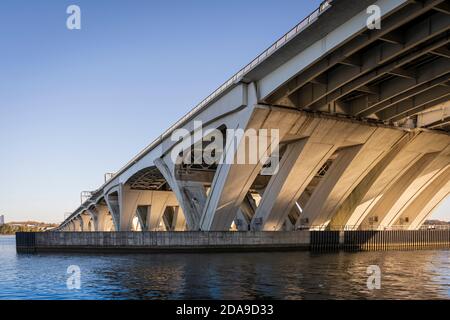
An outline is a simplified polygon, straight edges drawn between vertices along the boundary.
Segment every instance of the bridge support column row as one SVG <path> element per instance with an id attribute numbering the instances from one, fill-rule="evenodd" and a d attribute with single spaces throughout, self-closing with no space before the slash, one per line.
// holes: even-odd
<path id="1" fill-rule="evenodd" d="M 385 228 L 394 226 L 396 222 L 402 213 L 419 194 L 436 178 L 444 171 L 449 162 L 448 151 L 449 139 L 445 135 L 423 132 L 411 144 L 406 150 L 411 151 L 417 155 L 407 168 L 396 180 L 386 186 L 374 205 L 370 209 L 360 226 L 361 229 L 368 228 L 376 228 L 381 230 Z M 398 156 L 403 156 L 404 152 Z"/>
<path id="2" fill-rule="evenodd" d="M 294 207 L 296 202 L 319 170 L 337 149 L 342 142 L 356 129 L 356 125 L 328 119 L 302 117 L 299 121 L 298 131 L 294 136 L 301 137 L 288 144 L 287 148 L 281 160 L 278 173 L 272 176 L 264 193 L 260 204 L 253 220 L 253 229 L 258 230 L 274 231 L 280 230 L 285 222 L 288 215 Z"/>
<path id="3" fill-rule="evenodd" d="M 93 206 L 91 207 L 87 210 L 90 214 L 94 223 L 94 227 L 95 231 L 105 232 L 106 231 L 111 231 L 112 227 L 112 217 L 108 209 L 107 205 L 101 204 L 99 205 Z"/>
<path id="4" fill-rule="evenodd" d="M 377 213 L 380 225 L 398 219 L 400 209 L 413 200 L 408 194 L 423 188 L 432 181 L 432 176 L 444 169 L 447 160 L 440 155 L 449 141 L 448 136 L 418 130 L 414 131 L 358 123 L 332 118 L 325 118 L 283 109 L 267 107 L 255 107 L 245 129 L 280 129 L 279 136 L 282 144 L 286 146 L 276 174 L 271 177 L 258 206 L 247 212 L 244 200 L 257 175 L 261 173 L 263 158 L 257 164 L 220 164 L 217 169 L 208 196 L 202 184 L 175 180 L 175 165 L 166 158 L 158 159 L 154 162 L 174 190 L 182 209 L 191 213 L 185 217 L 189 224 L 204 230 L 228 230 L 234 219 L 239 230 L 247 230 L 250 223 L 253 230 L 273 231 L 294 228 L 290 213 L 296 210 L 297 203 L 303 202 L 294 227 L 300 227 L 306 222 L 307 226 L 321 229 L 345 226 L 352 230 L 364 225 Z M 321 169 L 330 159 L 331 165 L 311 195 L 305 194 L 305 190 Z M 248 140 L 253 137 L 244 137 L 233 150 L 225 150 L 235 156 L 240 152 L 249 156 Z M 381 216 L 378 212 L 386 210 L 386 215 Z"/>
<path id="5" fill-rule="evenodd" d="M 357 129 L 350 134 L 341 145 L 336 158 L 333 162 L 320 183 L 314 191 L 307 203 L 297 223 L 298 227 L 301 223 L 311 227 L 321 229 L 327 227 L 331 220 L 341 207 L 344 202 L 358 184 L 383 158 L 390 148 L 402 138 L 405 133 L 400 130 L 391 129 L 380 127 L 374 127 L 359 125 Z"/>
<path id="6" fill-rule="evenodd" d="M 278 144 L 278 139 L 283 140 L 296 124 L 299 117 L 299 113 L 272 108 L 257 106 L 254 111 L 248 123 L 244 128 L 247 134 L 238 141 L 236 147 L 225 150 L 228 158 L 233 159 L 232 163 L 223 163 L 218 166 L 213 182 L 202 216 L 201 226 L 202 230 L 227 230 L 230 226 L 241 206 L 250 188 L 258 174 L 260 174 L 265 161 L 265 156 L 264 151 L 269 157 L 271 154 L 270 150 L 274 148 L 273 144 Z M 267 150 L 258 150 L 254 164 L 248 161 L 244 164 L 239 164 L 239 156 L 245 155 L 246 160 L 256 155 L 250 155 L 252 148 L 251 144 L 264 139 L 267 143 L 265 146 Z M 271 130 L 278 129 L 278 136 L 273 136 Z"/>
<path id="7" fill-rule="evenodd" d="M 143 230 L 152 231 L 159 230 L 160 226 L 165 229 L 163 221 L 163 215 L 167 207 L 178 207 L 179 205 L 173 192 L 169 191 L 151 191 L 133 190 L 127 185 L 121 185 L 109 193 L 106 199 L 109 209 L 119 222 L 117 227 L 121 231 L 128 231 L 132 230 L 133 219 L 137 216 L 141 224 Z M 182 215 L 181 210 L 176 216 Z M 178 227 L 181 222 L 179 222 Z"/>
<path id="8" fill-rule="evenodd" d="M 156 159 L 155 164 L 171 187 L 176 197 L 179 201 L 179 204 L 184 214 L 187 226 L 189 230 L 198 230 L 201 216 L 207 198 L 205 189 L 202 184 L 190 181 L 181 181 L 177 179 L 175 173 L 176 167 L 169 155 L 163 158 L 165 159 Z"/>
<path id="9" fill-rule="evenodd" d="M 446 197 L 447 197 L 450 192 L 450 168 L 448 167 L 444 171 L 417 196 L 413 200 L 400 216 L 395 223 L 395 225 L 401 226 L 409 230 L 414 230 L 420 227 L 423 223 Z"/>

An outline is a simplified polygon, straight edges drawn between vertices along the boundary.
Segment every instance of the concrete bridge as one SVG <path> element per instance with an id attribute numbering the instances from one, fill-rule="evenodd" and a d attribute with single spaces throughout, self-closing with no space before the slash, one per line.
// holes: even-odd
<path id="1" fill-rule="evenodd" d="M 58 231 L 214 231 L 239 230 L 272 231 L 303 229 L 317 230 L 418 229 L 432 212 L 447 196 L 450 190 L 450 33 L 450 0 L 358 0 L 349 5 L 347 0 L 329 0 L 224 84 L 165 132 L 96 190 L 58 227 Z M 275 128 L 278 136 L 267 134 L 269 149 L 276 144 L 279 163 L 272 175 L 264 175 L 264 169 L 271 166 L 273 157 L 257 156 L 256 161 L 246 163 L 188 164 L 173 159 L 173 150 L 206 151 L 204 132 L 213 128 L 225 133 L 230 129 L 241 129 L 252 134 L 237 138 L 233 147 L 225 146 L 223 153 L 228 159 L 236 159 L 240 153 L 250 157 L 251 135 L 260 137 Z M 368 28 L 367 21 L 372 13 L 366 9 L 373 4 L 380 8 L 381 28 Z M 186 134 L 194 137 L 190 146 L 172 137 L 178 129 L 185 129 Z M 202 121 L 202 132 L 195 125 L 195 121 Z"/>

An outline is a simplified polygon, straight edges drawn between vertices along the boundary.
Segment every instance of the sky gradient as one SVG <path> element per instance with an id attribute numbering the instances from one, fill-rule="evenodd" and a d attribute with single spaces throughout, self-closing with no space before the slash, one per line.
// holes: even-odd
<path id="1" fill-rule="evenodd" d="M 102 185 L 104 173 L 116 171 L 161 133 L 236 72 L 317 7 L 321 0 L 238 0 L 216 1 L 207 0 L 109 1 L 105 0 L 81 1 L 49 0 L 44 1 L 6 0 L 0 2 L 1 57 L 0 62 L 0 214 L 5 214 L 7 221 L 19 220 L 62 221 L 65 213 L 72 211 L 80 204 L 80 191 L 93 190 Z M 68 30 L 66 26 L 66 8 L 72 4 L 80 5 L 82 15 L 82 30 Z M 450 200 L 433 216 L 450 221 Z"/>

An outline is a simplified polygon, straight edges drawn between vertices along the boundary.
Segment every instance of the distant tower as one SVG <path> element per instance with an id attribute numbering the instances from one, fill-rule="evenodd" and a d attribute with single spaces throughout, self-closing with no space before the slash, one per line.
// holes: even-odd
<path id="1" fill-rule="evenodd" d="M 0 226 L 4 224 L 4 215 L 0 215 Z"/>

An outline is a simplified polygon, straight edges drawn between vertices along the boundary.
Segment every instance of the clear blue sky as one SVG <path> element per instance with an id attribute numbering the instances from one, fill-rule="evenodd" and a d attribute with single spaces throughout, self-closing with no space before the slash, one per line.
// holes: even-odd
<path id="1" fill-rule="evenodd" d="M 0 5 L 0 40 L 0 213 L 6 215 L 7 221 L 30 219 L 53 222 L 61 221 L 65 212 L 74 210 L 79 204 L 79 191 L 96 189 L 103 181 L 103 173 L 116 171 L 169 126 L 215 89 L 231 75 L 261 52 L 319 5 L 320 0 L 229 0 L 223 1 L 201 0 L 160 0 L 156 1 L 94 0 L 71 1 L 61 0 L 1 0 Z M 82 13 L 82 30 L 69 31 L 66 27 L 66 7 L 71 4 L 80 5 Z M 446 203 L 436 216 L 449 218 L 450 203 Z"/>

